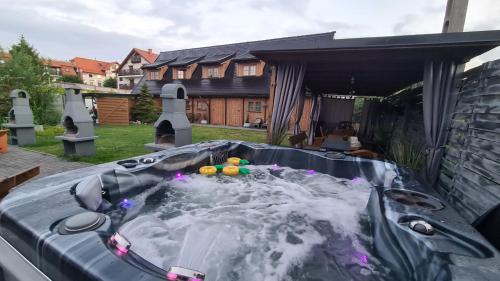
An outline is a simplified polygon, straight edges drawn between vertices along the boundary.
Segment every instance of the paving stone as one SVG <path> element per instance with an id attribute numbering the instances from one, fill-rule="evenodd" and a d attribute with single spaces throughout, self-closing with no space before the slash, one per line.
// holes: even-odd
<path id="1" fill-rule="evenodd" d="M 0 181 L 34 166 L 40 165 L 40 174 L 32 179 L 39 178 L 67 171 L 81 168 L 91 166 L 92 164 L 77 162 L 70 162 L 52 155 L 33 151 L 14 146 L 9 146 L 9 150 L 8 153 L 0 154 Z"/>

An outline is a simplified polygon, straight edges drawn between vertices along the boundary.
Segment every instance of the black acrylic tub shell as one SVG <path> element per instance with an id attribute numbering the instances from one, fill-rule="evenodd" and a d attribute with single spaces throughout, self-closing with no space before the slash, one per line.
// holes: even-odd
<path id="1" fill-rule="evenodd" d="M 400 280 L 500 280 L 500 254 L 474 228 L 469 225 L 443 200 L 433 191 L 419 184 L 405 169 L 388 162 L 349 157 L 341 158 L 324 153 L 240 142 L 217 141 L 186 146 L 148 155 L 156 161 L 140 161 L 147 156 L 138 157 L 133 161 L 104 164 L 59 174 L 31 182 L 13 191 L 0 204 L 0 236 L 19 252 L 33 265 L 53 280 L 165 280 L 165 271 L 156 267 L 133 255 L 119 257 L 108 244 L 109 237 L 116 231 L 109 216 L 97 230 L 62 236 L 58 231 L 59 224 L 65 219 L 73 215 L 88 211 L 75 196 L 75 185 L 90 176 L 101 175 L 103 198 L 102 208 L 119 202 L 122 198 L 136 194 L 167 178 L 171 178 L 179 171 L 192 171 L 214 159 L 235 156 L 250 160 L 254 164 L 275 164 L 300 169 L 311 169 L 343 178 L 364 177 L 374 186 L 366 209 L 372 221 L 374 247 L 379 257 L 392 268 Z M 389 189 L 404 189 L 422 194 L 440 202 L 444 208 L 432 210 L 413 204 L 408 205 L 386 196 Z M 434 227 L 434 235 L 425 235 L 412 231 L 408 226 L 408 222 L 415 219 L 424 219 Z M 387 175 L 396 174 L 394 181 L 387 181 Z"/>

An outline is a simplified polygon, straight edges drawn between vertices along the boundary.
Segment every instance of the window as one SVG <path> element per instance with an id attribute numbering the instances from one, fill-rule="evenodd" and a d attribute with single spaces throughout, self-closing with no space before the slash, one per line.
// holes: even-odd
<path id="1" fill-rule="evenodd" d="M 243 76 L 256 76 L 256 64 L 250 64 L 248 65 L 244 65 L 243 68 Z"/>
<path id="2" fill-rule="evenodd" d="M 123 81 L 123 78 L 121 77 L 120 76 L 119 81 Z"/>
<path id="3" fill-rule="evenodd" d="M 248 111 L 251 112 L 255 112 L 260 113 L 261 111 L 261 102 L 257 101 L 253 102 L 252 101 L 248 102 Z"/>
<path id="4" fill-rule="evenodd" d="M 185 77 L 185 70 L 177 70 L 177 79 L 184 79 Z"/>
<path id="5" fill-rule="evenodd" d="M 186 108 L 185 106 L 186 111 L 192 110 L 191 109 L 191 101 L 190 100 L 186 100 Z"/>
<path id="6" fill-rule="evenodd" d="M 209 67 L 207 70 L 207 74 L 209 78 L 218 78 L 219 76 L 219 68 L 217 67 Z"/>
<path id="7" fill-rule="evenodd" d="M 140 63 L 141 61 L 141 56 L 137 54 L 134 54 L 131 59 L 131 62 L 134 63 Z"/>
<path id="8" fill-rule="evenodd" d="M 150 74 L 150 80 L 158 80 L 158 73 L 159 75 L 158 71 L 151 71 Z"/>
<path id="9" fill-rule="evenodd" d="M 92 74 L 88 74 L 91 79 L 93 76 Z"/>
<path id="10" fill-rule="evenodd" d="M 208 104 L 207 102 L 203 100 L 199 100 L 197 103 L 197 109 L 200 111 L 207 111 L 208 109 Z"/>

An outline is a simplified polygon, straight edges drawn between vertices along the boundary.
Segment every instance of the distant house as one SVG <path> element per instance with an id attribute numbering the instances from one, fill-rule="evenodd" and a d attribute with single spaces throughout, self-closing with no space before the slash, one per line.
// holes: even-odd
<path id="1" fill-rule="evenodd" d="M 318 34 L 231 44 L 171 51 L 161 52 L 154 63 L 143 66 L 145 75 L 135 87 L 131 94 L 138 94 L 142 85 L 147 85 L 151 93 L 158 97 L 162 87 L 165 83 L 181 83 L 186 87 L 189 98 L 186 105 L 186 109 L 189 119 L 194 123 L 206 123 L 215 125 L 242 126 L 246 123 L 251 123 L 261 125 L 268 123 L 270 112 L 269 103 L 272 74 L 271 66 L 250 53 L 255 50 L 272 48 L 318 41 L 332 41 L 333 33 Z M 309 107 L 311 103 L 309 98 L 305 106 Z M 305 117 L 302 122 L 306 125 L 308 121 Z M 157 102 L 161 103 L 157 97 Z"/>
<path id="2" fill-rule="evenodd" d="M 11 59 L 12 55 L 11 57 L 10 53 L 6 52 L 4 52 L 0 58 L 0 64 L 2 64 L 6 62 Z"/>
<path id="3" fill-rule="evenodd" d="M 144 65 L 153 63 L 159 55 L 152 52 L 152 49 L 148 49 L 147 51 L 136 48 L 133 48 L 119 66 L 117 70 L 117 87 L 120 89 L 133 89 L 135 85 L 139 82 L 143 75 L 142 65 Z"/>
<path id="4" fill-rule="evenodd" d="M 78 57 L 71 60 L 76 69 L 77 74 L 82 78 L 84 84 L 95 86 L 102 86 L 105 79 L 110 78 L 110 77 L 115 78 L 116 76 L 116 71 L 119 65 L 117 62 L 108 62 Z"/>
<path id="5" fill-rule="evenodd" d="M 49 60 L 44 60 L 44 63 L 48 69 L 48 71 L 52 79 L 52 81 L 56 81 L 64 76 L 77 76 L 77 74 L 74 67 L 72 63 L 68 61 L 64 61 L 48 59 Z"/>

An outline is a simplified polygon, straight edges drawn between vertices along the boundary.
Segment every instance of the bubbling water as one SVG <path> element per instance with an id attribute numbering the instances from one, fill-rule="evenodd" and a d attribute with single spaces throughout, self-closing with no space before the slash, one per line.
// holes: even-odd
<path id="1" fill-rule="evenodd" d="M 184 175 L 182 179 L 175 178 L 157 185 L 147 198 L 142 194 L 132 200 L 145 202 L 140 205 L 140 216 L 122 226 L 119 231 L 132 243 L 131 249 L 145 259 L 159 267 L 167 269 L 171 266 L 181 266 L 201 271 L 207 274 L 207 280 L 324 280 L 359 279 L 368 280 L 374 277 L 381 278 L 381 267 L 376 258 L 368 254 L 366 248 L 370 238 L 362 233 L 362 213 L 368 201 L 371 189 L 366 181 L 359 178 L 354 180 L 342 179 L 319 173 L 282 167 L 268 166 L 246 166 L 252 171 L 251 175 L 232 177 L 221 175 L 210 177 L 194 174 Z"/>

